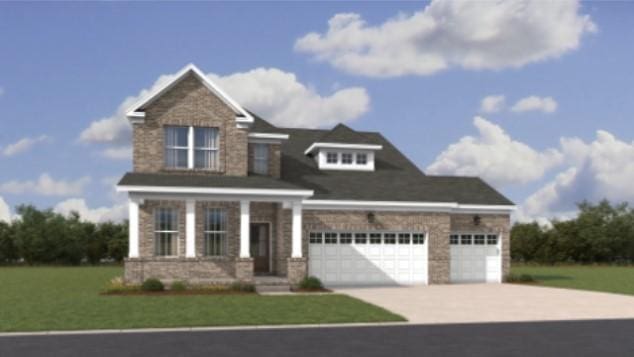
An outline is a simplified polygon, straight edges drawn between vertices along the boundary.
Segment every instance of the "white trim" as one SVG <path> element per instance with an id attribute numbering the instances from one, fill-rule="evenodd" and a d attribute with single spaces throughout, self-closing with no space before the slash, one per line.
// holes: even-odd
<path id="1" fill-rule="evenodd" d="M 369 144 L 353 144 L 337 143 L 321 142 L 317 142 L 312 144 L 309 148 L 305 150 L 304 154 L 306 155 L 319 148 L 329 148 L 342 149 L 363 150 L 381 150 L 383 145 Z"/>
<path id="2" fill-rule="evenodd" d="M 151 186 L 138 186 L 116 185 L 117 192 L 153 193 L 180 194 L 205 194 L 226 195 L 249 196 L 271 196 L 276 197 L 280 196 L 301 197 L 309 197 L 313 195 L 314 191 L 310 190 L 278 189 L 235 188 L 221 188 L 179 187 Z"/>
<path id="3" fill-rule="evenodd" d="M 305 199 L 303 201 L 304 209 L 323 210 L 388 210 L 392 211 L 396 210 L 401 211 L 442 211 L 464 213 L 509 213 L 517 208 L 516 206 L 508 205 L 468 205 L 449 202 L 421 202 L 399 201 L 366 201 L 344 200 L 319 200 Z"/>
<path id="4" fill-rule="evenodd" d="M 289 136 L 288 134 L 266 133 L 264 133 L 252 132 L 248 134 L 248 138 L 259 139 L 269 139 L 282 140 L 286 140 L 290 137 Z"/>
<path id="5" fill-rule="evenodd" d="M 133 105 L 130 110 L 128 110 L 126 114 L 128 118 L 134 118 L 135 122 L 138 123 L 144 118 L 144 113 L 137 111 L 141 108 L 148 105 L 157 99 L 162 94 L 169 89 L 182 80 L 189 72 L 193 72 L 202 82 L 206 87 L 220 98 L 224 102 L 233 109 L 236 114 L 235 120 L 238 125 L 243 124 L 250 124 L 254 122 L 254 118 L 243 108 L 225 92 L 208 78 L 200 69 L 193 64 L 188 64 L 178 72 L 176 74 L 174 79 L 151 93 Z"/>
<path id="6" fill-rule="evenodd" d="M 128 258 L 138 258 L 139 256 L 139 200 L 131 198 L 129 198 L 129 251 Z"/>
<path id="7" fill-rule="evenodd" d="M 188 169 L 193 169 L 194 167 L 194 128 L 193 126 L 189 126 L 188 131 Z"/>
<path id="8" fill-rule="evenodd" d="M 190 199 L 186 201 L 186 257 L 191 258 L 195 257 L 196 255 L 195 240 L 196 242 L 195 231 L 196 231 L 195 226 L 196 217 L 195 214 L 195 201 Z"/>
<path id="9" fill-rule="evenodd" d="M 250 258 L 250 201 L 244 200 L 240 202 L 240 258 Z"/>
<path id="10" fill-rule="evenodd" d="M 291 258 L 302 258 L 302 202 L 293 202 L 292 205 L 292 251 Z"/>

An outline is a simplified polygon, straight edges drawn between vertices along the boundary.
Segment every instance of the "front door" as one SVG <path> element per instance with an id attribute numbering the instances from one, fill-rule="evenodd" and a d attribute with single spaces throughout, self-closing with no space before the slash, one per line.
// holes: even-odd
<path id="1" fill-rule="evenodd" d="M 251 255 L 254 260 L 254 273 L 270 273 L 269 262 L 270 262 L 269 227 L 269 223 L 252 223 L 250 229 L 250 245 Z"/>

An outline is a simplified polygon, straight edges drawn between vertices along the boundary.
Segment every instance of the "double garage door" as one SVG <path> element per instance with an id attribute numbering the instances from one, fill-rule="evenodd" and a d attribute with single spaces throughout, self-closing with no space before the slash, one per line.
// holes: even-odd
<path id="1" fill-rule="evenodd" d="M 474 282 L 501 282 L 501 248 L 498 236 L 494 234 L 452 234 L 450 237 L 450 278 L 451 282 L 461 283 Z"/>
<path id="2" fill-rule="evenodd" d="M 386 232 L 368 231 L 356 232 L 352 231 L 340 232 L 325 231 L 309 233 L 309 275 L 316 276 L 326 285 L 379 285 L 402 284 L 428 284 L 428 246 L 427 237 L 424 232 Z M 501 282 L 501 247 L 497 234 L 451 234 L 449 238 L 450 254 L 450 281 L 455 283 L 476 282 Z"/>
<path id="3" fill-rule="evenodd" d="M 371 231 L 367 232 L 311 232 L 309 236 L 309 274 L 317 277 L 326 285 L 377 285 L 400 284 L 427 284 L 427 256 L 428 252 L 426 235 L 422 232 L 382 232 Z"/>

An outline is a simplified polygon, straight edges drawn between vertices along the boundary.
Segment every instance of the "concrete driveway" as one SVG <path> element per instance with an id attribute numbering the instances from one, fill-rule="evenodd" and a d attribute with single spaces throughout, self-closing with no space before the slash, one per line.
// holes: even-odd
<path id="1" fill-rule="evenodd" d="M 511 284 L 462 284 L 458 285 L 439 285 L 404 287 L 340 288 L 335 288 L 336 292 L 346 294 L 385 308 L 403 316 L 413 323 L 463 323 L 564 320 L 634 318 L 634 297 L 614 294 Z"/>

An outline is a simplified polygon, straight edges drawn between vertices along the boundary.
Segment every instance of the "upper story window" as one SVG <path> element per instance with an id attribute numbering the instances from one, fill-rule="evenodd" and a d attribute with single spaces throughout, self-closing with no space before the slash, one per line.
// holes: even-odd
<path id="1" fill-rule="evenodd" d="M 188 168 L 188 154 L 189 146 L 188 141 L 189 131 L 189 127 L 165 127 L 165 166 L 171 168 Z"/>
<path id="2" fill-rule="evenodd" d="M 254 146 L 254 156 L 253 169 L 254 173 L 264 175 L 268 175 L 269 159 L 269 144 L 255 143 Z"/>
<path id="3" fill-rule="evenodd" d="M 327 152 L 326 155 L 326 162 L 330 164 L 337 164 L 338 162 L 338 153 L 334 152 Z"/>
<path id="4" fill-rule="evenodd" d="M 169 126 L 165 128 L 165 166 L 168 168 L 189 169 L 198 168 L 196 169 L 219 170 L 219 133 L 218 128 Z"/>
<path id="5" fill-rule="evenodd" d="M 353 154 L 351 153 L 342 153 L 341 158 L 342 156 L 342 164 L 344 164 L 349 165 L 353 163 Z"/>
<path id="6" fill-rule="evenodd" d="M 197 168 L 216 170 L 219 168 L 218 151 L 218 128 L 212 128 L 194 127 L 194 167 Z"/>
<path id="7" fill-rule="evenodd" d="M 367 154 L 365 153 L 357 153 L 356 156 L 356 164 L 359 165 L 366 165 L 367 163 Z"/>

